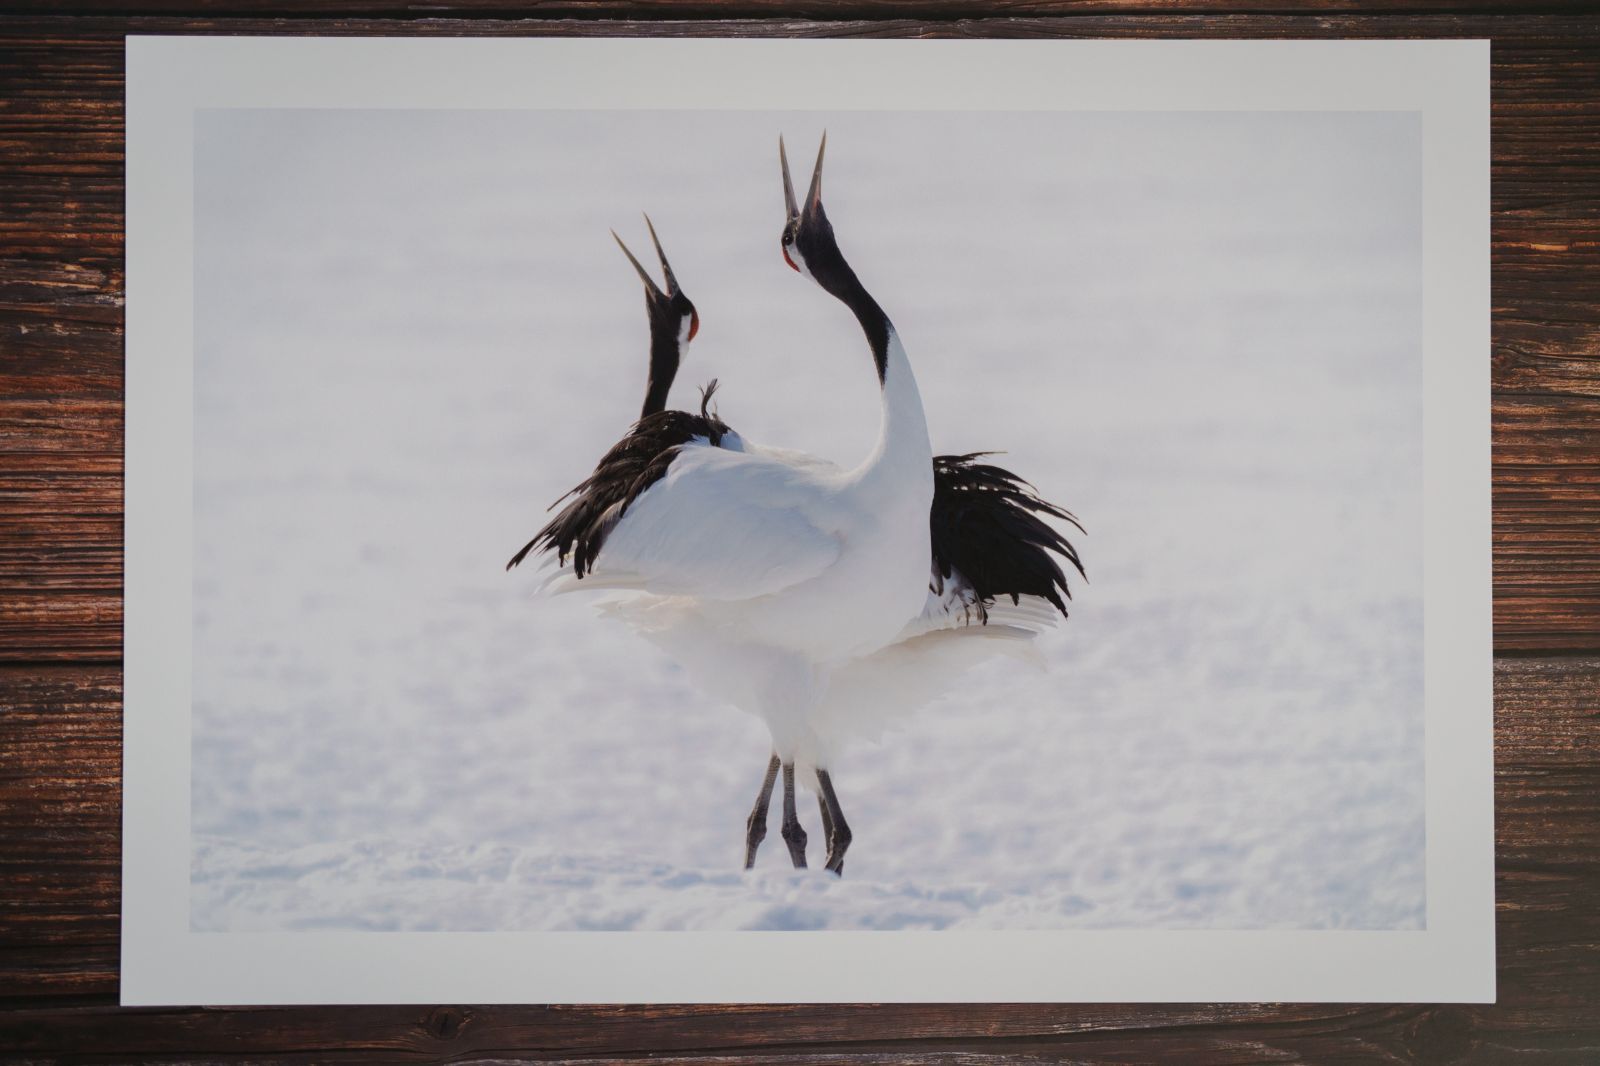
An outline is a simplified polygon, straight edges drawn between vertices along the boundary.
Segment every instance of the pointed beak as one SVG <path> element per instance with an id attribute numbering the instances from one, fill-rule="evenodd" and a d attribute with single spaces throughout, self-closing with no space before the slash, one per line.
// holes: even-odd
<path id="1" fill-rule="evenodd" d="M 645 212 L 644 217 L 662 269 L 668 295 L 676 295 L 679 290 L 678 284 L 649 217 Z"/>
<path id="2" fill-rule="evenodd" d="M 780 135 L 780 156 L 788 221 L 802 223 L 816 214 L 820 208 L 821 180 L 826 144 L 826 133 L 824 132 L 820 145 L 814 170 L 803 210 L 797 202 L 788 164 L 783 139 Z"/>
<path id="3" fill-rule="evenodd" d="M 823 165 L 826 146 L 826 132 L 824 132 L 820 144 L 812 178 L 806 199 L 804 213 L 807 218 L 813 216 L 820 210 L 820 205 Z"/>
<path id="4" fill-rule="evenodd" d="M 787 220 L 791 222 L 796 221 L 800 214 L 795 195 L 786 155 L 785 144 L 780 134 L 780 157 L 787 215 Z"/>
<path id="5" fill-rule="evenodd" d="M 612 230 L 612 235 L 618 245 L 638 273 L 646 288 L 647 294 L 652 300 L 668 300 L 668 295 L 662 291 L 616 233 Z M 669 284 L 671 277 L 670 272 L 668 272 Z M 663 265 L 665 260 L 663 256 Z"/>

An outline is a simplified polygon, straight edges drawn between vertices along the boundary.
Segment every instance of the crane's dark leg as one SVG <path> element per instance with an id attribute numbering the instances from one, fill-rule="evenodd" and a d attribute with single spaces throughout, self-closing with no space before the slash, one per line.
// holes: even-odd
<path id="1" fill-rule="evenodd" d="M 818 797 L 819 807 L 825 840 L 831 840 L 833 835 L 833 827 L 832 816 L 826 801 L 819 792 Z"/>
<path id="2" fill-rule="evenodd" d="M 749 870 L 753 866 L 759 846 L 766 836 L 768 815 L 770 799 L 781 763 L 774 752 L 769 761 L 760 791 L 747 821 L 746 853 L 744 868 Z"/>
<path id="3" fill-rule="evenodd" d="M 819 786 L 819 800 L 823 806 L 828 849 L 826 868 L 841 876 L 844 856 L 852 839 L 852 835 L 839 804 L 828 772 L 819 768 L 816 772 Z"/>
<path id="4" fill-rule="evenodd" d="M 784 790 L 783 805 L 783 821 L 782 834 L 787 844 L 795 868 L 807 868 L 806 851 L 807 836 L 799 822 L 796 810 L 795 792 L 794 767 L 792 763 L 782 764 Z"/>

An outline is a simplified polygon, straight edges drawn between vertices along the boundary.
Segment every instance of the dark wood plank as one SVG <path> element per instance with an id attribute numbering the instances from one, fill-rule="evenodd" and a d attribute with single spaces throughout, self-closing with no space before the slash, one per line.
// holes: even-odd
<path id="1" fill-rule="evenodd" d="M 1424 12 L 1457 17 L 1508 11 L 1514 7 L 1503 0 L 1152 0 L 1143 3 L 1124 0 L 799 0 L 459 0 L 422 4 L 400 0 L 177 0 L 158 6 L 162 15 L 191 19 L 313 17 L 327 19 L 369 18 L 402 20 L 423 17 L 479 21 L 529 19 L 650 19 L 663 20 L 720 18 L 834 20 L 911 20 L 930 22 L 953 19 L 1078 17 L 1099 15 L 1172 17 L 1181 14 L 1202 16 L 1311 14 L 1412 15 Z M 17 14 L 119 16 L 143 6 L 111 0 L 9 0 L 0 11 Z M 1581 0 L 1544 0 L 1536 5 L 1524 5 L 1523 12 L 1588 11 L 1593 6 Z"/>
<path id="2" fill-rule="evenodd" d="M 430 5 L 420 21 L 405 4 L 378 0 L 279 3 L 172 0 L 162 17 L 122 17 L 123 3 L 13 0 L 0 18 L 0 1051 L 43 1061 L 274 1059 L 282 1061 L 574 1059 L 632 1061 L 663 1053 L 692 1061 L 969 1062 L 980 1060 L 1142 1062 L 1374 1061 L 1413 1062 L 1600 1062 L 1600 443 L 1600 20 L 1585 3 L 1558 0 L 1527 9 L 1481 0 L 1394 0 L 1358 5 L 1279 0 L 1167 0 L 1136 10 L 1116 0 L 1015 0 L 953 5 L 925 0 L 851 2 L 558 0 Z M 123 32 L 633 34 L 1088 37 L 1241 36 L 1494 36 L 1494 431 L 1498 864 L 1501 1001 L 1492 1007 L 1224 1005 L 540 1008 L 494 1007 L 121 1011 L 114 1006 L 117 957 L 120 747 L 122 208 L 121 41 Z M 241 16 L 317 14 L 299 22 Z"/>
<path id="3" fill-rule="evenodd" d="M 394 1061 L 501 1061 L 509 1048 L 548 1048 L 556 1061 L 632 1061 L 651 1053 L 690 1061 L 791 1062 L 968 1062 L 1018 1058 L 1024 1061 L 1229 1063 L 1287 1061 L 1463 1062 L 1459 1056 L 1525 1049 L 1499 1044 L 1501 1033 L 1477 1028 L 1471 1011 L 1454 1008 L 1362 1007 L 1082 1007 L 1008 1005 L 983 1008 L 981 1024 L 952 1022 L 973 1009 L 949 1005 L 887 1006 L 852 1005 L 835 1007 L 673 1008 L 369 1008 L 352 1011 L 359 1036 L 342 1049 Z M 114 1018 L 87 1008 L 75 1012 L 86 1050 L 110 1045 L 98 1030 L 110 1025 L 129 1054 L 208 1055 L 254 1053 L 269 1032 L 279 1061 L 310 1061 L 327 1052 L 306 1051 L 307 1011 L 141 1012 Z M 17 1050 L 49 1054 L 51 1046 L 29 1041 Z M 1131 1033 L 1124 1019 L 1136 1013 L 1145 1020 Z"/>

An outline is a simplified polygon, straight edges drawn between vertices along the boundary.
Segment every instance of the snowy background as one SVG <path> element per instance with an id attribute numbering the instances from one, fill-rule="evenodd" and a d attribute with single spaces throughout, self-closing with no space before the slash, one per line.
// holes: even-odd
<path id="1" fill-rule="evenodd" d="M 1098 927 L 1181 928 L 1416 928 L 1424 925 L 1421 622 L 1420 121 L 1406 114 L 866 114 L 201 111 L 197 131 L 192 924 L 197 930 Z M 1072 619 L 1041 641 L 1046 671 L 995 662 L 881 745 L 853 750 L 834 772 L 855 836 L 844 878 L 789 870 L 776 819 L 756 870 L 741 873 L 743 824 L 770 750 L 758 720 L 699 698 L 672 663 L 576 597 L 531 598 L 532 573 L 502 567 L 638 411 L 648 343 L 640 286 L 606 229 L 648 254 L 640 209 L 649 209 L 703 325 L 673 399 L 718 376 L 722 415 L 752 438 L 853 461 L 868 450 L 878 417 L 870 359 L 849 312 L 782 265 L 778 132 L 806 175 L 823 126 L 830 132 L 824 197 L 847 256 L 900 328 L 920 380 L 937 451 L 1006 449 L 1005 462 L 1082 517 L 1090 586 L 1076 582 Z M 808 795 L 800 810 L 821 865 L 817 808 Z"/>

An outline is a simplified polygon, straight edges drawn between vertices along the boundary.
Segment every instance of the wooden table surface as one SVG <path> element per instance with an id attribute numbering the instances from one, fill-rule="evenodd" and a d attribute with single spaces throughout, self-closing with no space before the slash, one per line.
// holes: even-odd
<path id="1" fill-rule="evenodd" d="M 567 0 L 408 4 L 400 0 L 172 0 L 158 4 L 21 0 L 0 5 L 0 1058 L 50 1061 L 646 1059 L 759 1062 L 1251 1062 L 1600 1063 L 1600 395 L 1600 20 L 1585 3 L 1415 0 L 1316 4 L 1285 0 L 991 0 L 987 1 Z M 1499 1003 L 1492 1006 L 1249 1005 L 618 1007 L 415 1007 L 121 1010 L 118 1006 L 123 300 L 123 36 L 127 33 L 221 33 L 1118 37 L 1493 37 L 1493 383 Z"/>

